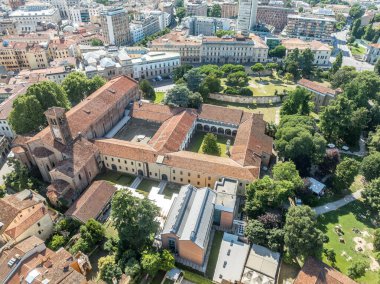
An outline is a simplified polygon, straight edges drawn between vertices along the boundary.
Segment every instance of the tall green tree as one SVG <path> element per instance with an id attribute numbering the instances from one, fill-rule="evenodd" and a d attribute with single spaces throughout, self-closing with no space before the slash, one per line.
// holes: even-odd
<path id="1" fill-rule="evenodd" d="M 334 189 L 338 191 L 341 191 L 349 188 L 354 181 L 355 177 L 358 175 L 360 168 L 360 163 L 354 159 L 350 158 L 345 158 L 342 162 L 338 164 L 335 172 L 334 179 Z"/>
<path id="2" fill-rule="evenodd" d="M 112 208 L 111 215 L 116 229 L 117 229 L 120 241 L 120 249 L 123 250 L 130 248 L 141 252 L 145 246 L 152 242 L 152 238 L 159 228 L 159 224 L 156 220 L 156 218 L 159 214 L 159 208 L 148 199 L 140 199 L 132 196 L 132 194 L 128 191 L 118 191 L 114 196 L 112 200 Z"/>
<path id="3" fill-rule="evenodd" d="M 273 179 L 276 181 L 288 181 L 292 183 L 293 190 L 294 192 L 298 189 L 302 188 L 304 184 L 304 183 L 297 170 L 295 164 L 291 161 L 287 161 L 289 162 L 282 162 L 278 163 L 273 167 L 272 171 Z"/>
<path id="4" fill-rule="evenodd" d="M 185 74 L 191 69 L 193 68 L 193 66 L 188 64 L 184 64 L 180 66 L 175 68 L 173 72 L 173 78 L 174 82 L 176 82 L 181 79 L 182 79 Z"/>
<path id="5" fill-rule="evenodd" d="M 249 80 L 249 79 L 246 73 L 242 71 L 238 71 L 238 72 L 231 73 L 227 75 L 227 77 L 226 84 L 230 86 L 236 86 L 243 87 L 247 85 Z"/>
<path id="6" fill-rule="evenodd" d="M 353 19 L 357 19 L 364 15 L 365 11 L 359 3 L 355 3 L 350 9 L 349 14 Z"/>
<path id="7" fill-rule="evenodd" d="M 189 103 L 189 97 L 191 93 L 189 89 L 183 84 L 182 84 L 174 86 L 171 90 L 170 89 L 167 93 L 164 99 L 164 104 L 171 106 L 182 107 L 188 107 Z"/>
<path id="8" fill-rule="evenodd" d="M 239 72 L 245 72 L 245 67 L 242 65 L 228 64 L 224 64 L 221 68 L 221 69 L 224 73 L 225 77 L 226 76 L 229 74 Z"/>
<path id="9" fill-rule="evenodd" d="M 374 132 L 370 132 L 368 139 L 368 140 L 367 144 L 370 151 L 370 152 L 379 151 L 380 153 L 380 125 L 379 125 Z"/>
<path id="10" fill-rule="evenodd" d="M 284 228 L 285 234 L 284 238 L 286 247 L 289 253 L 293 258 L 298 257 L 306 257 L 318 253 L 318 250 L 322 248 L 322 239 L 323 233 L 318 229 L 317 222 L 317 218 L 316 214 L 310 207 L 306 206 L 294 206 L 290 207 L 286 216 L 286 222 Z"/>
<path id="11" fill-rule="evenodd" d="M 263 64 L 261 63 L 256 63 L 255 65 L 251 66 L 251 68 L 252 72 L 257 73 L 258 73 L 260 80 L 261 78 L 261 72 L 265 70 L 265 68 Z"/>
<path id="12" fill-rule="evenodd" d="M 307 90 L 304 88 L 297 87 L 295 90 L 290 92 L 286 98 L 282 106 L 280 111 L 281 115 L 309 115 L 311 110 L 312 105 L 311 98 L 311 93 Z"/>
<path id="13" fill-rule="evenodd" d="M 218 65 L 211 64 L 207 64 L 199 67 L 199 69 L 201 73 L 206 75 L 207 76 L 212 76 L 218 78 L 222 77 L 224 74 L 224 73 L 220 68 Z"/>
<path id="14" fill-rule="evenodd" d="M 213 4 L 210 10 L 209 16 L 212 17 L 221 17 L 221 6 L 218 4 Z"/>
<path id="15" fill-rule="evenodd" d="M 286 49 L 283 45 L 279 45 L 277 46 L 273 49 L 268 52 L 268 54 L 270 57 L 274 57 L 281 58 L 285 57 L 286 53 Z"/>
<path id="16" fill-rule="evenodd" d="M 3 177 L 4 179 L 4 184 L 6 187 L 11 189 L 17 192 L 21 191 L 25 189 L 33 189 L 34 185 L 32 177 L 31 177 L 29 169 L 25 166 L 18 160 L 14 159 L 8 159 L 8 166 L 14 170 L 9 173 L 8 173 Z"/>
<path id="17" fill-rule="evenodd" d="M 147 98 L 151 99 L 155 97 L 155 93 L 154 89 L 148 80 L 144 79 L 139 82 L 139 85 L 140 89 L 143 93 L 145 98 Z"/>
<path id="18" fill-rule="evenodd" d="M 343 54 L 341 50 L 336 57 L 336 58 L 332 65 L 331 71 L 334 75 L 341 67 L 343 62 Z"/>
<path id="19" fill-rule="evenodd" d="M 72 104 L 74 105 L 78 103 L 86 97 L 88 96 L 88 79 L 84 73 L 80 72 L 72 72 L 63 80 L 62 85 L 68 95 L 68 97 Z"/>
<path id="20" fill-rule="evenodd" d="M 158 271 L 160 269 L 161 259 L 159 253 L 151 253 L 145 252 L 142 254 L 141 263 L 142 267 L 149 275 L 153 277 Z"/>
<path id="21" fill-rule="evenodd" d="M 337 70 L 330 78 L 332 88 L 342 88 L 344 89 L 346 85 L 352 81 L 357 75 L 358 74 L 356 71 L 355 67 L 349 66 L 343 66 L 343 67 Z"/>
<path id="22" fill-rule="evenodd" d="M 374 68 L 374 72 L 375 71 L 377 75 L 380 75 L 380 58 L 379 58 L 376 63 Z"/>
<path id="23" fill-rule="evenodd" d="M 178 20 L 180 24 L 182 20 L 186 15 L 186 9 L 183 7 L 180 7 L 176 8 L 176 15 L 178 19 Z"/>
<path id="24" fill-rule="evenodd" d="M 304 76 L 308 76 L 311 75 L 313 69 L 314 63 L 314 55 L 312 51 L 308 48 L 301 53 L 300 54 L 300 58 L 299 56 L 298 62 Z"/>
<path id="25" fill-rule="evenodd" d="M 366 185 L 362 193 L 362 195 L 364 202 L 373 212 L 377 214 L 377 217 L 379 217 L 380 207 L 380 178 L 375 178 L 377 179 L 374 179 Z"/>
<path id="26" fill-rule="evenodd" d="M 207 133 L 204 138 L 202 146 L 202 152 L 206 154 L 219 156 L 221 154 L 221 150 L 220 147 L 217 142 L 217 136 L 211 133 Z"/>
<path id="27" fill-rule="evenodd" d="M 372 180 L 380 177 L 380 152 L 375 151 L 371 153 L 362 160 L 361 167 L 361 171 L 364 177 L 365 177 L 367 181 L 371 181 Z"/>
<path id="28" fill-rule="evenodd" d="M 108 256 L 100 257 L 98 261 L 99 275 L 102 280 L 109 284 L 112 284 L 114 279 L 118 280 L 122 277 L 122 272 L 120 268 L 116 263 L 114 255 L 106 255 Z"/>
<path id="29" fill-rule="evenodd" d="M 195 92 L 199 91 L 199 88 L 201 84 L 206 76 L 202 73 L 200 68 L 191 68 L 184 76 L 184 78 L 187 84 L 188 89 L 193 92 Z"/>

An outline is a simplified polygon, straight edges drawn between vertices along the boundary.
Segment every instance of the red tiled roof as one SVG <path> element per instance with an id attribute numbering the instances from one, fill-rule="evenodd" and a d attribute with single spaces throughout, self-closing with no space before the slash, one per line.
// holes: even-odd
<path id="1" fill-rule="evenodd" d="M 338 271 L 324 263 L 310 256 L 306 261 L 302 269 L 299 273 L 297 277 L 294 282 L 294 284 L 322 284 L 320 283 L 327 284 L 358 284 L 347 276 Z"/>
<path id="2" fill-rule="evenodd" d="M 116 188 L 108 182 L 102 180 L 93 182 L 87 189 L 71 206 L 66 212 L 65 215 L 74 217 L 81 221 L 85 224 L 90 218 L 96 219 L 105 207 L 110 201 L 113 195 L 116 191 Z"/>
<path id="3" fill-rule="evenodd" d="M 207 104 L 203 104 L 200 109 L 199 112 L 199 118 L 202 119 L 216 121 L 237 125 L 239 125 L 242 119 L 244 113 L 242 110 L 236 109 L 227 108 L 219 106 L 211 105 Z"/>
<path id="4" fill-rule="evenodd" d="M 164 105 L 155 104 L 142 102 L 140 106 L 138 102 L 135 102 L 132 109 L 131 113 L 131 117 L 135 118 L 140 119 L 162 123 L 177 114 L 184 110 L 183 108 L 177 108 Z"/>
<path id="5" fill-rule="evenodd" d="M 323 85 L 320 83 L 313 81 L 308 80 L 304 78 L 302 78 L 296 83 L 299 85 L 306 88 L 316 92 L 324 94 L 328 94 L 335 95 L 336 93 L 336 91 Z"/>

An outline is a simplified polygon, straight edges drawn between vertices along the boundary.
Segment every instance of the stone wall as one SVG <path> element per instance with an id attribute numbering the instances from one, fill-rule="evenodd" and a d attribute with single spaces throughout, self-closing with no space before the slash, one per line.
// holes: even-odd
<path id="1" fill-rule="evenodd" d="M 281 101 L 281 97 L 279 96 L 247 96 L 231 95 L 216 93 L 210 93 L 209 98 L 221 101 L 235 103 L 254 104 L 252 103 L 261 104 L 269 104 L 274 103 L 272 104 L 280 103 Z"/>

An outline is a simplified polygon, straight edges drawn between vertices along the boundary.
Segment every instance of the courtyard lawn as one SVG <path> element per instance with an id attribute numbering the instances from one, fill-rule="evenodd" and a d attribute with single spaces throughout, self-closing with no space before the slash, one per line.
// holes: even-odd
<path id="1" fill-rule="evenodd" d="M 296 88 L 296 84 L 284 80 L 276 76 L 270 77 L 272 76 L 264 76 L 260 78 L 258 77 L 253 77 L 253 78 L 249 80 L 249 87 L 252 91 L 253 92 L 253 96 L 274 96 L 276 89 L 279 94 L 283 92 L 285 90 L 289 92 L 290 91 L 294 90 Z"/>
<path id="2" fill-rule="evenodd" d="M 156 104 L 160 104 L 164 99 L 165 95 L 165 92 L 156 92 L 155 95 L 154 103 Z"/>
<path id="3" fill-rule="evenodd" d="M 359 45 L 357 46 L 359 47 L 356 47 L 352 45 L 348 45 L 351 52 L 353 56 L 361 56 L 365 55 L 366 51 L 367 50 L 363 47 Z"/>
<path id="4" fill-rule="evenodd" d="M 105 236 L 108 238 L 112 238 L 110 237 L 117 238 L 118 238 L 118 233 L 116 229 L 113 225 L 111 218 L 107 218 L 109 219 L 103 224 L 103 226 L 105 230 Z"/>
<path id="5" fill-rule="evenodd" d="M 207 133 L 201 132 L 196 132 L 192 139 L 191 138 L 190 144 L 187 149 L 189 151 L 199 153 L 203 153 L 202 148 L 204 138 Z M 222 136 L 216 135 L 217 137 L 217 143 L 219 146 L 221 150 L 221 152 L 220 156 L 223 157 L 228 157 L 226 154 L 226 144 L 228 139 L 230 139 L 231 143 L 230 152 L 233 146 L 233 138 Z"/>
<path id="6" fill-rule="evenodd" d="M 201 275 L 201 272 L 200 272 L 193 270 L 190 268 L 179 263 L 175 263 L 177 268 L 182 270 L 184 274 L 184 279 L 197 284 L 213 284 L 212 280 L 209 279 Z"/>
<path id="7" fill-rule="evenodd" d="M 146 197 L 148 196 L 150 191 L 152 187 L 156 187 L 160 184 L 158 183 L 160 182 L 148 179 L 143 179 L 141 183 L 139 184 L 137 189 L 135 190 L 138 192 L 142 194 Z"/>
<path id="8" fill-rule="evenodd" d="M 257 107 L 252 104 L 247 104 L 233 103 L 220 101 L 212 99 L 207 99 L 206 103 L 225 107 L 230 108 L 240 109 L 246 112 L 259 113 L 265 114 L 264 115 L 264 120 L 268 122 L 275 122 L 276 116 L 276 111 L 279 109 L 280 105 L 272 105 L 260 107 Z"/>
<path id="9" fill-rule="evenodd" d="M 208 278 L 213 279 L 214 274 L 218 258 L 219 252 L 223 238 L 223 232 L 221 231 L 215 231 L 215 232 L 210 253 L 207 265 L 206 274 Z"/>
<path id="10" fill-rule="evenodd" d="M 127 174 L 114 171 L 106 170 L 106 171 L 100 174 L 96 177 L 96 180 L 105 180 L 113 184 L 116 184 L 124 186 L 128 186 L 132 183 L 135 178 L 134 176 Z"/>
<path id="11" fill-rule="evenodd" d="M 324 248 L 334 249 L 336 256 L 336 261 L 335 265 L 338 270 L 347 275 L 348 269 L 352 262 L 361 259 L 368 261 L 371 267 L 364 276 L 355 280 L 361 283 L 379 283 L 380 278 L 378 271 L 375 272 L 371 270 L 379 269 L 379 265 L 374 258 L 375 254 L 371 249 L 373 242 L 373 235 L 375 227 L 371 222 L 371 217 L 366 215 L 366 209 L 364 205 L 361 201 L 355 201 L 339 209 L 320 216 L 318 218 L 319 227 L 324 234 L 328 236 L 329 240 L 328 242 L 324 244 Z M 345 242 L 346 243 L 341 243 L 338 235 L 335 231 L 335 226 L 340 226 L 344 234 L 342 236 Z M 357 246 L 363 246 L 363 250 L 361 253 L 354 248 Z M 322 255 L 322 260 L 330 265 L 333 264 Z M 357 229 L 361 231 L 357 233 L 352 230 Z"/>
<path id="12" fill-rule="evenodd" d="M 171 199 L 173 194 L 178 194 L 180 190 L 181 186 L 180 184 L 172 183 L 168 183 L 164 189 L 162 193 L 166 199 Z"/>

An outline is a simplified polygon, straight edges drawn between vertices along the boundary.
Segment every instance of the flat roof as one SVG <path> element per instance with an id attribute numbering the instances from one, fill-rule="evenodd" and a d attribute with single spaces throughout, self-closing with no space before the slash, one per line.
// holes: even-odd
<path id="1" fill-rule="evenodd" d="M 238 240 L 238 236 L 230 234 L 225 232 L 223 238 L 220 248 L 217 262 L 213 278 L 213 281 L 220 283 L 224 280 L 233 283 L 236 281 L 240 281 L 244 269 L 244 265 L 250 248 L 249 244 L 243 243 Z"/>
<path id="2" fill-rule="evenodd" d="M 267 248 L 259 245 L 253 244 L 251 249 L 249 255 L 247 262 L 245 266 L 249 269 L 257 272 L 265 276 L 275 279 L 277 274 L 279 263 L 280 253 L 274 252 Z"/>
<path id="3" fill-rule="evenodd" d="M 215 185 L 215 189 L 217 193 L 217 195 L 215 205 L 215 209 L 224 211 L 233 212 L 235 207 L 236 199 L 237 185 L 237 181 L 232 179 L 223 178 L 222 181 L 216 183 Z"/>

